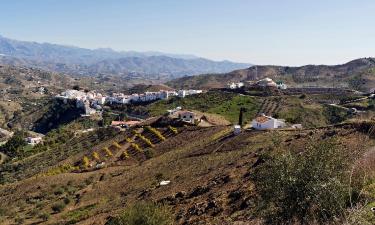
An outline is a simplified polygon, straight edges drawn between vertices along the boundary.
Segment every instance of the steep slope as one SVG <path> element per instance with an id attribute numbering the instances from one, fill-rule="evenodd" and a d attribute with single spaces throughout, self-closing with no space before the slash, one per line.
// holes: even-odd
<path id="1" fill-rule="evenodd" d="M 354 126 L 348 125 L 344 127 L 323 128 L 309 131 L 244 132 L 237 136 L 233 136 L 230 127 L 194 128 L 179 128 L 178 133 L 164 141 L 155 144 L 154 151 L 159 153 L 148 159 L 140 158 L 136 155 L 132 155 L 128 158 L 119 160 L 113 159 L 106 168 L 95 170 L 83 170 L 74 172 L 53 170 L 56 164 L 50 163 L 42 169 L 49 172 L 0 187 L 0 199 L 4 204 L 1 208 L 1 224 L 10 224 L 21 221 L 26 224 L 48 224 L 52 222 L 60 224 L 104 224 L 110 216 L 118 214 L 127 206 L 140 201 L 150 201 L 163 203 L 169 206 L 176 224 L 234 224 L 239 223 L 262 224 L 256 212 L 258 195 L 251 178 L 256 168 L 267 160 L 261 155 L 278 154 L 282 151 L 302 151 L 311 140 L 318 141 L 330 138 L 334 133 L 336 141 L 349 149 L 366 149 L 374 145 L 374 141 L 367 136 L 368 132 L 362 131 Z M 92 147 L 86 146 L 79 152 L 73 147 L 69 157 L 60 163 L 74 162 L 86 153 L 91 155 Z M 22 161 L 33 166 L 27 169 L 28 174 L 33 167 L 39 167 L 42 157 L 38 156 Z M 53 156 L 59 151 L 51 150 L 49 153 L 53 161 L 62 159 L 61 155 Z M 159 180 L 171 180 L 170 185 L 158 186 Z M 99 149 L 111 144 L 111 140 L 97 144 Z M 54 210 L 62 201 L 67 207 Z M 18 166 L 18 173 L 22 175 L 23 166 Z M 118 136 L 124 139 L 129 133 Z M 66 147 L 59 150 L 66 154 Z M 44 160 L 48 160 L 48 154 L 44 154 Z M 89 138 L 84 144 L 96 139 Z M 118 150 L 112 150 L 114 157 Z M 100 154 L 100 157 L 110 158 Z"/>
<path id="2" fill-rule="evenodd" d="M 263 78 L 268 77 L 278 80 L 282 80 L 289 84 L 294 86 L 317 85 L 332 87 L 332 86 L 339 87 L 348 87 L 363 90 L 367 90 L 375 85 L 374 75 L 375 73 L 375 58 L 361 58 L 349 62 L 345 64 L 332 66 L 322 65 L 309 65 L 298 67 L 268 66 L 254 66 L 247 69 L 238 70 L 224 74 L 210 74 L 195 76 L 181 78 L 168 82 L 167 85 L 177 88 L 201 88 L 205 89 L 212 88 L 220 88 L 225 87 L 227 83 L 234 82 L 245 81 L 249 80 L 252 81 Z"/>

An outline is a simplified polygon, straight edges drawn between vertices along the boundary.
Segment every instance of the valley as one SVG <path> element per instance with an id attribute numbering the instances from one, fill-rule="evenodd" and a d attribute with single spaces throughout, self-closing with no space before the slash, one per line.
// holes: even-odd
<path id="1" fill-rule="evenodd" d="M 362 179 L 362 172 L 366 173 L 366 183 L 352 187 L 367 193 L 355 199 L 362 207 L 353 212 L 348 209 L 341 211 L 351 218 L 373 221 L 374 217 L 369 213 L 375 194 L 372 181 L 373 171 L 374 121 L 373 95 L 345 89 L 293 88 L 279 89 L 272 86 L 257 87 L 261 82 L 238 88 L 217 88 L 202 90 L 176 90 L 165 85 L 137 85 L 132 88 L 114 90 L 113 86 L 90 81 L 28 68 L 21 69 L 11 66 L 3 66 L 3 85 L 10 88 L 4 90 L 2 112 L 2 128 L 14 132 L 13 136 L 4 136 L 5 140 L 0 147 L 1 157 L 0 172 L 0 201 L 11 207 L 0 207 L 1 224 L 110 224 L 127 209 L 131 209 L 141 203 L 154 204 L 166 213 L 174 224 L 226 224 L 242 223 L 261 224 L 274 219 L 279 211 L 284 209 L 281 205 L 267 216 L 260 206 L 264 204 L 280 204 L 267 200 L 263 175 L 279 156 L 303 157 L 305 151 L 313 153 L 328 144 L 330 151 L 315 157 L 327 166 L 336 166 L 334 161 L 324 161 L 333 157 L 344 166 L 347 158 L 358 172 L 354 179 Z M 268 129 L 257 129 L 253 122 L 259 118 L 282 122 L 284 127 Z M 332 167 L 320 182 L 329 182 L 329 178 L 342 172 L 338 168 Z M 102 106 L 95 110 L 78 107 L 80 100 L 89 107 Z M 41 141 L 31 145 L 24 142 L 25 137 Z M 365 168 L 351 163 L 364 161 Z M 10 84 L 7 78 L 10 73 L 14 79 Z M 243 124 L 239 131 L 235 124 Z M 291 166 L 301 166 L 288 161 Z M 340 179 L 348 179 L 344 173 Z M 46 91 L 41 92 L 39 87 L 44 87 Z M 326 155 L 332 150 L 335 155 Z M 74 87 L 80 90 L 69 90 Z M 186 115 L 192 116 L 191 121 Z M 101 104 L 98 99 L 104 100 Z"/>

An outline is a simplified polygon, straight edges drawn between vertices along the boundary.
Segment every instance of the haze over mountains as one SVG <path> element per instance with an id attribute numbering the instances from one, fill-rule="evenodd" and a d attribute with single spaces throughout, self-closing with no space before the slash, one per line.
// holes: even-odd
<path id="1" fill-rule="evenodd" d="M 76 47 L 45 43 L 40 43 L 14 40 L 0 36 L 0 63 L 16 65 L 36 67 L 49 70 L 77 75 L 95 75 L 99 74 L 110 75 L 118 75 L 124 77 L 146 77 L 150 79 L 166 80 L 181 77 L 187 75 L 193 75 L 205 73 L 222 73 L 247 67 L 251 64 L 236 63 L 228 61 L 214 61 L 190 55 L 186 55 L 170 54 L 158 52 L 140 52 L 130 51 L 126 52 L 122 51 L 120 52 L 104 48 L 94 50 Z"/>

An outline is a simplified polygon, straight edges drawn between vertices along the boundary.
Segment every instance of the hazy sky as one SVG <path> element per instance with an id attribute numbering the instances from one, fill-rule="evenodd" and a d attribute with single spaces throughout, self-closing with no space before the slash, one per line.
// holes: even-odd
<path id="1" fill-rule="evenodd" d="M 354 58 L 375 56 L 375 0 L 179 0 L 13 0 L 0 0 L 0 34 L 7 37 L 22 40 L 57 43 L 89 48 L 110 47 L 116 50 L 157 51 L 192 54 L 217 60 L 227 59 L 235 61 L 259 64 L 298 65 L 307 64 L 330 64 L 343 63 Z"/>

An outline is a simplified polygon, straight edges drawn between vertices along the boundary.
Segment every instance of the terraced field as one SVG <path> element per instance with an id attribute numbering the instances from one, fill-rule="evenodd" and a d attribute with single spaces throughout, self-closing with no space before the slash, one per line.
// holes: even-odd
<path id="1" fill-rule="evenodd" d="M 150 149 L 144 140 L 131 131 L 118 133 L 86 151 L 81 156 L 70 162 L 80 162 L 80 157 L 87 156 L 93 164 L 92 152 L 96 150 L 107 166 L 101 169 L 95 169 L 94 166 L 74 172 L 65 172 L 53 175 L 35 177 L 10 184 L 0 186 L 0 201 L 6 205 L 11 206 L 9 210 L 1 208 L 3 215 L 0 221 L 4 224 L 15 224 L 15 218 L 20 218 L 26 224 L 94 224 L 103 225 L 109 217 L 122 212 L 127 206 L 140 201 L 149 201 L 163 203 L 170 207 L 176 224 L 256 224 L 261 221 L 254 217 L 258 195 L 250 176 L 263 161 L 262 155 L 271 153 L 280 154 L 280 151 L 303 151 L 311 140 L 317 141 L 329 138 L 334 134 L 340 145 L 352 149 L 367 149 L 375 143 L 368 135 L 368 129 L 348 125 L 344 127 L 334 127 L 297 131 L 245 131 L 237 136 L 232 135 L 231 127 L 222 126 L 205 128 L 195 127 L 180 127 L 177 134 L 167 128 L 156 128 L 166 139 L 162 141 L 149 130 L 135 129 L 138 133 L 152 142 L 155 155 L 150 159 L 145 158 L 144 151 L 140 152 L 130 146 L 126 138 L 130 139 L 144 150 Z M 61 211 L 53 211 L 53 206 L 65 200 L 70 199 Z M 170 185 L 159 186 L 160 180 L 171 180 Z M 113 156 L 106 158 L 107 152 L 101 150 L 106 147 L 111 150 Z M 128 159 L 119 157 L 124 151 L 128 152 Z M 42 217 L 43 213 L 47 213 L 51 217 Z"/>
<path id="2" fill-rule="evenodd" d="M 93 147 L 90 151 L 85 152 L 84 156 L 89 160 L 89 165 L 87 169 L 91 170 L 95 168 L 100 168 L 102 164 L 108 166 L 117 165 L 140 163 L 152 157 L 165 153 L 165 148 L 158 147 L 159 144 L 166 141 L 170 138 L 176 136 L 179 132 L 183 132 L 184 128 L 157 128 L 147 127 L 145 128 L 138 128 L 119 133 L 113 138 Z M 82 161 L 76 161 L 73 165 L 78 165 L 82 164 Z"/>
<path id="3" fill-rule="evenodd" d="M 261 104 L 259 111 L 258 109 L 258 114 L 264 113 L 265 114 L 269 116 L 273 116 L 278 113 L 280 109 L 280 105 L 282 104 L 282 99 L 280 98 L 265 98 Z"/>

